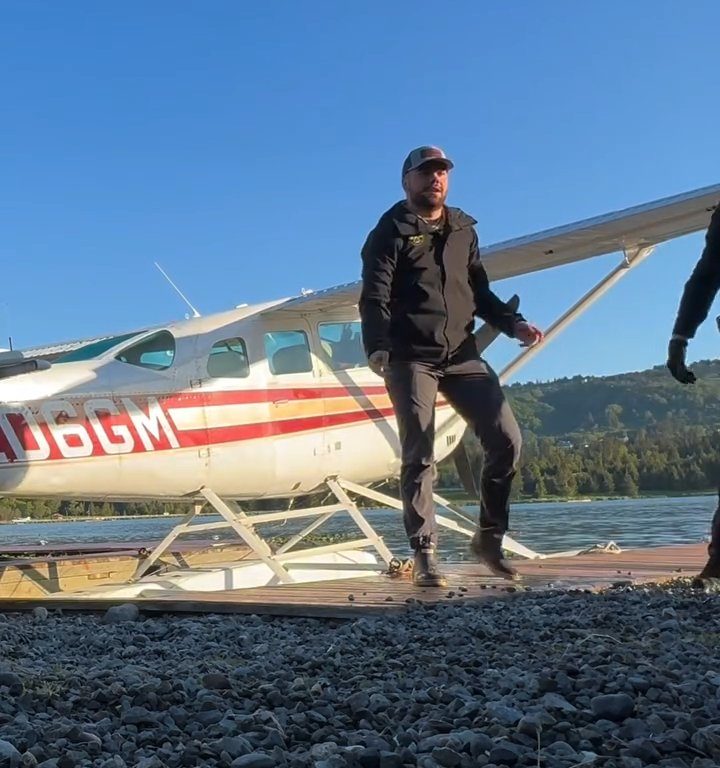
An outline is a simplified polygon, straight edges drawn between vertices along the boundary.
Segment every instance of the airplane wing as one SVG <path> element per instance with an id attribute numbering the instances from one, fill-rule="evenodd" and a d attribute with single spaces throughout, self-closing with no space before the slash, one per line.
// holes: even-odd
<path id="1" fill-rule="evenodd" d="M 712 212 L 720 199 L 720 183 L 645 204 L 481 248 L 481 258 L 490 279 L 494 281 L 550 268 L 614 252 L 657 244 L 707 228 Z M 302 295 L 245 310 L 245 316 L 255 315 L 312 313 L 357 305 L 361 284 L 360 280 L 316 291 L 305 291 Z M 52 360 L 77 348 L 110 337 L 105 336 L 23 350 L 21 358 Z M 13 355 L 5 353 L 8 363 Z"/>
<path id="2" fill-rule="evenodd" d="M 41 359 L 51 361 L 62 355 L 66 354 L 94 342 L 101 341 L 112 337 L 112 335 L 105 335 L 107 336 L 96 337 L 53 344 L 30 348 L 23 348 L 14 352 L 6 352 L 0 353 L 0 360 L 5 356 L 9 359 L 20 354 L 23 360 Z"/>
<path id="3" fill-rule="evenodd" d="M 619 251 L 654 245 L 691 233 L 707 229 L 712 212 L 720 199 L 720 184 L 682 194 L 531 235 L 498 243 L 481 249 L 481 258 L 491 280 L 503 279 Z"/>
<path id="4" fill-rule="evenodd" d="M 550 268 L 606 254 L 658 244 L 688 234 L 707 229 L 712 212 L 720 199 L 720 183 L 630 208 L 481 248 L 481 258 L 490 279 L 494 281 Z M 315 292 L 309 292 L 269 308 L 266 312 L 277 313 L 313 312 L 355 305 L 359 298 L 361 282 L 356 281 Z"/>

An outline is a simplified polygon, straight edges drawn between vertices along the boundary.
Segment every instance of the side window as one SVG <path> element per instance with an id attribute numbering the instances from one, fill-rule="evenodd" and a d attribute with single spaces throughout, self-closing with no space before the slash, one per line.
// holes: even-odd
<path id="1" fill-rule="evenodd" d="M 175 339 L 169 331 L 160 331 L 125 349 L 116 355 L 116 359 L 124 363 L 157 370 L 167 369 L 172 365 L 176 350 Z"/>
<path id="2" fill-rule="evenodd" d="M 303 331 L 279 331 L 281 332 L 266 333 L 264 339 L 265 349 L 271 372 L 276 375 L 308 372 L 312 371 L 312 361 L 307 336 Z"/>
<path id="3" fill-rule="evenodd" d="M 332 370 L 343 370 L 367 366 L 367 361 L 362 341 L 360 321 L 352 322 L 320 323 L 318 327 L 321 346 L 325 356 Z"/>
<path id="4" fill-rule="evenodd" d="M 208 375 L 212 378 L 246 378 L 250 372 L 246 347 L 244 341 L 239 338 L 231 338 L 216 342 L 211 349 L 207 364 Z"/>

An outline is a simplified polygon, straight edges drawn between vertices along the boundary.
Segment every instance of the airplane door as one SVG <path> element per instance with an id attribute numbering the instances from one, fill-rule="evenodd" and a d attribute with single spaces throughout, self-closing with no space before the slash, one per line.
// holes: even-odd
<path id="1" fill-rule="evenodd" d="M 250 352 L 251 346 L 246 333 L 247 327 L 223 328 L 212 337 L 200 335 L 197 339 L 195 379 L 190 383 L 189 397 L 202 404 L 203 436 L 198 446 L 198 453 L 204 467 L 204 484 L 217 492 L 237 498 L 253 498 L 266 495 L 273 478 L 274 459 L 270 441 L 266 439 L 267 406 L 257 395 L 265 389 L 266 377 L 253 366 L 254 358 Z"/>
<path id="2" fill-rule="evenodd" d="M 383 381 L 373 374 L 368 367 L 362 340 L 360 321 L 339 314 L 336 319 L 330 314 L 316 324 L 316 336 L 319 347 L 318 355 L 322 372 L 320 380 L 328 395 L 325 400 L 326 413 L 323 448 L 327 473 L 363 480 L 382 474 L 395 472 L 397 461 L 397 431 L 393 421 L 388 420 L 392 415 L 389 398 Z"/>
<path id="3" fill-rule="evenodd" d="M 324 417 L 324 404 L 321 390 L 318 386 L 318 361 L 313 353 L 311 327 L 303 316 L 288 316 L 281 320 L 273 319 L 263 329 L 263 342 L 269 374 L 269 417 L 272 431 L 275 460 L 276 486 L 284 492 L 300 493 L 314 490 L 325 478 L 323 433 Z"/>

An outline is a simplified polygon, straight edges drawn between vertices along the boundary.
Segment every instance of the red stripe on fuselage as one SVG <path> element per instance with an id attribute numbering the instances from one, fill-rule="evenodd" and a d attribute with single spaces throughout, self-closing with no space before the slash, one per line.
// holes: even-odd
<path id="1" fill-rule="evenodd" d="M 361 398 L 371 396 L 386 395 L 388 390 L 383 386 L 376 386 L 364 387 L 356 386 L 340 387 L 317 387 L 275 388 L 247 390 L 208 392 L 187 392 L 156 397 L 160 404 L 167 408 L 194 407 L 209 405 L 234 405 L 270 402 L 281 400 L 308 400 L 349 397 Z"/>
<path id="2" fill-rule="evenodd" d="M 306 432 L 383 418 L 393 416 L 394 412 L 391 407 L 370 412 L 360 411 L 342 414 L 324 415 L 233 426 L 212 428 L 205 430 L 189 430 L 177 434 L 182 447 L 197 447 L 205 445 L 211 445 Z"/>
<path id="3" fill-rule="evenodd" d="M 175 438 L 181 447 L 194 447 L 311 431 L 390 417 L 394 415 L 393 407 L 377 408 L 364 398 L 388 393 L 384 386 L 367 387 L 308 387 L 210 392 L 192 392 L 150 396 L 89 397 L 82 401 L 74 398 L 56 398 L 71 405 L 79 415 L 64 419 L 65 424 L 77 426 L 85 432 L 92 447 L 90 456 L 119 455 L 169 450 L 173 447 L 171 438 Z M 249 404 L 266 402 L 332 399 L 353 396 L 359 407 L 351 412 L 269 420 L 265 422 L 179 431 L 168 412 L 175 408 Z M 122 401 L 129 400 L 147 414 L 152 402 L 159 405 L 170 426 L 169 435 L 161 428 L 156 436 L 143 432 L 151 447 L 146 447 L 136 426 Z M 68 435 L 61 439 L 40 416 L 38 410 L 30 409 L 37 428 L 49 447 L 49 456 L 38 461 L 70 458 L 62 450 L 81 446 L 84 442 L 76 436 Z M 106 451 L 92 424 L 85 416 L 83 409 L 86 400 L 111 399 L 119 414 L 100 409 L 95 412 L 106 443 L 121 445 L 127 440 L 132 443 L 131 449 L 118 454 Z M 6 407 L 6 428 L 10 427 L 25 451 L 37 451 L 39 444 L 23 414 Z M 7 436 L 0 427 L 0 450 L 11 464 L 18 460 Z M 112 432 L 113 428 L 123 429 L 120 438 Z M 442 399 L 437 406 L 447 405 Z"/>

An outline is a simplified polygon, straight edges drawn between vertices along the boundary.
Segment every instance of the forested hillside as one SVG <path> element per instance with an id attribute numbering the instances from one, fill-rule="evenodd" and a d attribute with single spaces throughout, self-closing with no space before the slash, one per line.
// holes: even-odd
<path id="1" fill-rule="evenodd" d="M 506 390 L 522 427 L 539 436 L 564 436 L 576 432 L 613 432 L 620 429 L 635 430 L 662 424 L 682 426 L 720 424 L 720 361 L 702 361 L 692 366 L 699 380 L 693 385 L 684 386 L 675 381 L 663 365 L 649 370 L 604 377 L 576 377 L 555 380 L 547 383 L 528 383 L 508 386 Z"/>
<path id="2" fill-rule="evenodd" d="M 720 480 L 720 361 L 703 361 L 692 366 L 698 378 L 697 384 L 684 386 L 674 380 L 664 366 L 645 371 L 604 377 L 576 377 L 543 383 L 528 383 L 509 386 L 506 390 L 524 434 L 524 445 L 521 469 L 516 482 L 516 495 L 532 497 L 592 495 L 636 495 L 642 492 L 696 492 L 714 489 Z M 458 482 L 452 461 L 442 465 L 442 479 L 448 486 Z M 479 447 L 474 437 L 466 435 L 465 441 L 472 454 L 479 456 Z"/>

